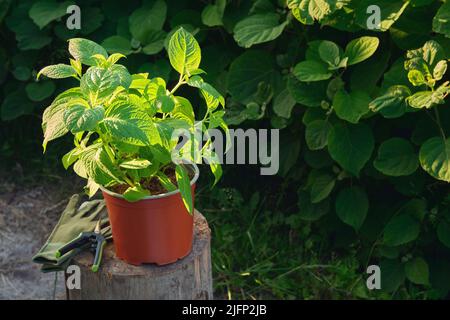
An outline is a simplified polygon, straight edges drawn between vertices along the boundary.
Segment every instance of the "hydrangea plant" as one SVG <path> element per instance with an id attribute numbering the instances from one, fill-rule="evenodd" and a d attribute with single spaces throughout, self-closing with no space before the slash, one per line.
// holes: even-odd
<path id="1" fill-rule="evenodd" d="M 48 142 L 63 136 L 70 132 L 74 137 L 74 148 L 62 157 L 62 163 L 66 169 L 72 165 L 75 172 L 87 180 L 86 192 L 91 196 L 97 192 L 100 186 L 107 188 L 126 185 L 123 195 L 128 201 L 136 201 L 150 195 L 150 191 L 142 185 L 147 181 L 156 178 L 167 191 L 180 190 L 185 205 L 191 214 L 193 210 L 189 172 L 183 164 L 172 162 L 174 153 L 179 157 L 189 155 L 197 144 L 191 142 L 183 148 L 177 148 L 178 137 L 172 133 L 178 128 L 193 134 L 198 127 L 203 131 L 218 127 L 228 130 L 223 118 L 224 99 L 216 89 L 202 79 L 201 74 L 205 72 L 199 68 L 201 60 L 201 50 L 195 38 L 181 27 L 173 34 L 168 45 L 168 53 L 171 65 L 179 74 L 179 80 L 172 88 L 168 88 L 165 81 L 159 77 L 145 73 L 130 74 L 126 67 L 118 63 L 125 55 L 117 53 L 109 55 L 103 47 L 92 41 L 86 39 L 76 38 L 69 40 L 70 64 L 58 64 L 45 67 L 37 74 L 56 79 L 72 77 L 79 80 L 79 86 L 67 90 L 58 95 L 44 111 L 42 125 L 44 136 L 43 147 L 45 152 Z M 200 125 L 196 125 L 194 109 L 189 100 L 177 94 L 177 90 L 184 85 L 198 88 L 206 103 L 207 108 Z M 215 159 L 211 146 L 211 139 L 207 139 L 201 151 L 209 156 L 209 164 L 217 182 L 222 173 L 220 165 Z M 170 166 L 175 170 L 176 184 L 164 172 Z"/>

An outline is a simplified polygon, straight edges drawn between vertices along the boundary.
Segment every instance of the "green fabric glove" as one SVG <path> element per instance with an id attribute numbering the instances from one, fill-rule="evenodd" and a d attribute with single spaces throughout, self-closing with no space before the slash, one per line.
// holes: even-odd
<path id="1" fill-rule="evenodd" d="M 69 252 L 60 258 L 56 258 L 56 251 L 75 238 L 82 232 L 93 232 L 99 219 L 102 218 L 101 223 L 102 228 L 101 233 L 107 239 L 112 239 L 111 231 L 104 201 L 102 200 L 93 200 L 85 202 L 79 205 L 82 196 L 75 194 L 70 199 L 57 224 L 45 244 L 33 258 L 33 262 L 42 264 L 41 272 L 63 271 L 70 264 L 71 258 L 86 248 L 77 248 Z"/>

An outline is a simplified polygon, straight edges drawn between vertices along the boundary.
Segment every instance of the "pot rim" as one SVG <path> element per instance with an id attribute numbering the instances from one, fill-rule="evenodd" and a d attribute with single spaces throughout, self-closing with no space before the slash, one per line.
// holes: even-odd
<path id="1" fill-rule="evenodd" d="M 179 188 L 175 190 L 170 192 L 154 195 L 147 196 L 138 201 L 145 200 L 158 199 L 167 197 L 180 193 L 180 192 Z M 198 179 L 199 175 L 199 170 L 198 166 L 194 163 L 186 163 L 188 164 L 183 164 L 191 168 L 194 172 L 194 176 L 190 182 L 190 186 L 194 185 Z M 99 186 L 100 189 L 107 194 L 117 198 L 124 199 L 125 201 L 124 195 L 113 192 L 102 186 Z"/>

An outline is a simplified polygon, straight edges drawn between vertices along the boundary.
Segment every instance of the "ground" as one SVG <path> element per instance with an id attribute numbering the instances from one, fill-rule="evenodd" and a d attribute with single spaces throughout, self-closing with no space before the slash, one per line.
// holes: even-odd
<path id="1" fill-rule="evenodd" d="M 20 182 L 6 182 L 0 180 L 0 299 L 51 299 L 64 297 L 63 273 L 57 275 L 56 288 L 55 286 L 55 273 L 44 274 L 40 272 L 40 267 L 32 262 L 32 257 L 44 243 L 57 221 L 59 215 L 65 206 L 69 197 L 73 192 L 67 188 L 62 190 L 55 184 L 40 185 L 23 187 Z M 70 184 L 75 188 L 75 184 Z"/>

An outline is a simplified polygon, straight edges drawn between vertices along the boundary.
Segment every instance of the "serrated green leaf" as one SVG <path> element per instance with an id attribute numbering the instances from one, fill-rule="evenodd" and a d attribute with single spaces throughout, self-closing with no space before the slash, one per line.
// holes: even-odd
<path id="1" fill-rule="evenodd" d="M 172 112 L 172 116 L 177 119 L 181 119 L 186 121 L 192 125 L 194 125 L 195 120 L 195 116 L 192 105 L 191 104 L 186 98 L 177 96 L 177 97 L 173 98 L 175 99 L 175 106 L 173 111 Z"/>
<path id="2" fill-rule="evenodd" d="M 96 61 L 92 56 L 99 54 L 107 58 L 108 55 L 105 49 L 93 41 L 81 38 L 74 38 L 69 40 L 69 51 L 74 58 L 79 61 L 83 64 L 87 65 L 92 66 L 96 65 Z"/>
<path id="3" fill-rule="evenodd" d="M 98 106 L 93 108 L 88 108 L 82 105 L 74 105 L 65 111 L 63 116 L 65 124 L 68 130 L 74 133 L 86 131 L 93 131 L 96 127 L 99 122 L 103 119 L 105 112 L 104 108 L 102 106 Z"/>
<path id="4" fill-rule="evenodd" d="M 443 60 L 440 60 L 436 65 L 433 71 L 433 76 L 436 81 L 441 80 L 445 74 L 447 70 L 447 61 Z"/>
<path id="5" fill-rule="evenodd" d="M 48 66 L 40 70 L 38 74 L 37 75 L 38 80 L 41 74 L 49 78 L 55 79 L 59 79 L 71 77 L 77 75 L 77 71 L 71 66 L 63 64 L 58 64 L 54 65 Z"/>
<path id="6" fill-rule="evenodd" d="M 158 131 L 152 119 L 142 108 L 123 102 L 118 102 L 106 110 L 105 117 L 101 123 L 105 132 L 109 134 L 112 138 L 131 144 L 141 146 L 161 144 L 161 139 Z"/>
<path id="7" fill-rule="evenodd" d="M 173 68 L 179 73 L 183 75 L 188 74 L 193 71 L 199 68 L 201 60 L 201 50 L 198 43 L 194 37 L 194 36 L 184 29 L 180 28 L 172 35 L 169 42 L 168 51 L 170 61 Z"/>
<path id="8" fill-rule="evenodd" d="M 127 160 L 120 163 L 120 167 L 128 169 L 142 169 L 146 168 L 151 165 L 151 162 L 145 159 L 141 159 L 137 158 L 135 159 Z"/>
<path id="9" fill-rule="evenodd" d="M 280 36 L 287 24 L 287 21 L 280 24 L 279 21 L 280 18 L 278 14 L 274 13 L 267 13 L 265 14 L 258 14 L 250 16 L 239 22 L 234 28 L 234 38 L 238 45 L 245 48 L 249 48 L 253 45 L 274 40 Z"/>
<path id="10" fill-rule="evenodd" d="M 97 184 L 102 185 L 107 185 L 113 182 L 124 183 L 121 177 L 122 175 L 120 171 L 112 161 L 112 160 L 108 155 L 101 143 L 97 143 L 86 148 L 80 153 L 80 160 L 83 166 L 88 177 L 94 180 Z"/>
<path id="11" fill-rule="evenodd" d="M 219 102 L 222 106 L 225 106 L 225 102 L 224 98 L 214 87 L 207 83 L 203 81 L 203 80 L 200 76 L 196 75 L 190 78 L 187 83 L 190 86 L 200 89 L 207 103 L 208 109 L 215 109 L 216 107 Z M 218 102 L 216 105 L 214 102 L 216 101 Z"/>
<path id="12" fill-rule="evenodd" d="M 192 190 L 191 192 L 190 179 L 187 170 L 181 165 L 177 165 L 175 170 L 178 187 L 180 191 L 183 202 L 186 208 L 191 215 L 192 215 L 194 210 L 193 203 Z"/>
<path id="13" fill-rule="evenodd" d="M 91 67 L 82 77 L 80 83 L 80 87 L 82 91 L 90 100 L 93 105 L 100 103 L 106 99 L 110 98 L 111 95 L 121 83 L 121 80 L 118 73 L 113 72 L 111 69 L 107 69 L 99 67 Z"/>
<path id="14" fill-rule="evenodd" d="M 379 171 L 386 175 L 393 176 L 405 176 L 414 173 L 418 167 L 418 157 L 413 148 L 412 144 L 407 140 L 400 138 L 393 138 L 383 142 L 378 151 L 378 155 L 374 162 L 374 167 Z"/>

